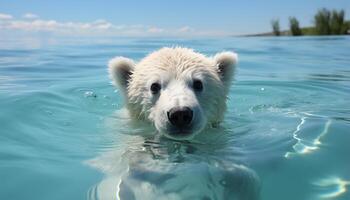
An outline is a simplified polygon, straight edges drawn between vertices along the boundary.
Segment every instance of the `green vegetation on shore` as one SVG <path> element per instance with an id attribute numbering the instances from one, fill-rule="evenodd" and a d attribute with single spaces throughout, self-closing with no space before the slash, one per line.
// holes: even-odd
<path id="1" fill-rule="evenodd" d="M 276 20 L 272 20 L 271 23 L 273 31 L 273 34 L 276 36 L 280 36 L 281 32 L 280 34 L 280 29 L 279 20 L 275 19 Z"/>
<path id="2" fill-rule="evenodd" d="M 257 34 L 249 35 L 247 36 L 287 36 L 316 35 L 343 35 L 350 34 L 350 21 L 345 21 L 345 11 L 343 10 L 338 11 L 334 10 L 332 11 L 325 8 L 319 10 L 315 15 L 313 20 L 314 26 L 300 28 L 300 24 L 296 17 L 289 17 L 289 30 L 285 30 L 281 31 L 280 29 L 279 20 L 275 19 L 271 21 L 272 31 L 273 32 Z"/>
<path id="3" fill-rule="evenodd" d="M 290 31 L 291 35 L 296 36 L 298 36 L 303 35 L 303 31 L 302 30 L 299 26 L 299 21 L 294 17 L 290 17 L 289 19 L 289 23 Z"/>

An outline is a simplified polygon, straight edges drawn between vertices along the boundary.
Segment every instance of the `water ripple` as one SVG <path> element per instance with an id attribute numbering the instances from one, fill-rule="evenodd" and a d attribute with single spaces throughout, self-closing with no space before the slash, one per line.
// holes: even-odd
<path id="1" fill-rule="evenodd" d="M 333 199 L 341 196 L 348 192 L 348 188 L 350 184 L 350 182 L 336 176 L 332 176 L 334 177 L 330 177 L 318 180 L 313 182 L 313 184 L 319 192 L 318 197 L 322 199 Z"/>

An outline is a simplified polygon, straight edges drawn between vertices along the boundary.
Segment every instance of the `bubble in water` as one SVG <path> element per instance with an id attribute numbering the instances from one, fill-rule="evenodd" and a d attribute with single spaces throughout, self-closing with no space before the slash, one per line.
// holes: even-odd
<path id="1" fill-rule="evenodd" d="M 92 91 L 86 91 L 84 95 L 85 97 L 90 98 L 88 97 L 97 98 L 97 95 Z"/>
<path id="2" fill-rule="evenodd" d="M 224 186 L 227 184 L 225 180 L 220 180 L 220 184 Z"/>
<path id="3" fill-rule="evenodd" d="M 45 112 L 46 114 L 51 116 L 52 114 L 53 116 L 53 112 L 49 110 L 45 110 Z"/>

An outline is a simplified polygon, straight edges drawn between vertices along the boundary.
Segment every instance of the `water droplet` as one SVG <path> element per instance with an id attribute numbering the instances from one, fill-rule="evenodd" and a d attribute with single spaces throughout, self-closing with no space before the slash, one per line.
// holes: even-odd
<path id="1" fill-rule="evenodd" d="M 261 88 L 261 91 L 264 91 L 265 89 L 266 88 Z"/>

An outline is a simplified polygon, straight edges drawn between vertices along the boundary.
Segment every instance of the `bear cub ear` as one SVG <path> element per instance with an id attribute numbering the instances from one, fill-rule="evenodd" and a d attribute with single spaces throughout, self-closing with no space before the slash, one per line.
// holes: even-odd
<path id="1" fill-rule="evenodd" d="M 226 86 L 229 87 L 233 78 L 236 65 L 238 61 L 238 56 L 236 53 L 226 51 L 228 52 L 224 52 L 218 53 L 214 56 L 214 59 L 216 63 L 216 67 L 218 68 L 218 72 L 221 77 L 221 79 Z"/>
<path id="2" fill-rule="evenodd" d="M 116 57 L 112 59 L 111 59 L 108 64 L 109 77 L 111 78 L 113 85 L 117 86 L 121 91 L 122 92 L 126 95 L 127 87 L 134 69 L 135 64 L 133 60 L 123 57 Z"/>

